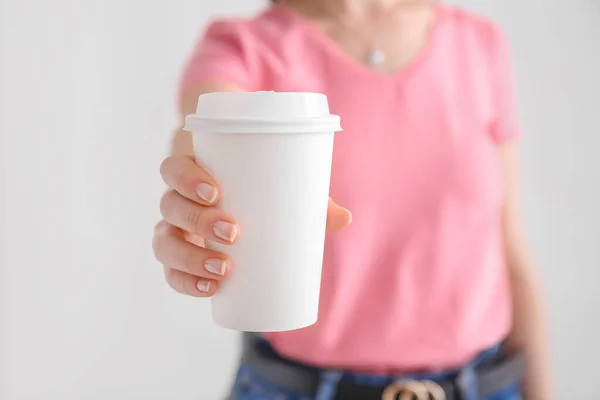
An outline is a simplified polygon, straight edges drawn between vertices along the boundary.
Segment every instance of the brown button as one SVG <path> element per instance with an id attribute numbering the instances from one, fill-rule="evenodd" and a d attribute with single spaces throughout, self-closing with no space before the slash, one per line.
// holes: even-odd
<path id="1" fill-rule="evenodd" d="M 429 391 L 426 385 L 417 381 L 397 381 L 386 387 L 383 393 L 382 400 L 396 400 L 398 395 L 400 400 L 413 400 L 416 396 L 416 400 L 429 400 Z"/>

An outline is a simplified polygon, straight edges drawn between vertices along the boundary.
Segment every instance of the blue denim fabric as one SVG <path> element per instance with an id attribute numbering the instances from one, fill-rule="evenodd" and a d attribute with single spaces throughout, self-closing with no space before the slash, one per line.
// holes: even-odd
<path id="1" fill-rule="evenodd" d="M 381 375 L 363 374 L 323 370 L 321 384 L 316 397 L 298 395 L 285 388 L 280 387 L 274 383 L 256 373 L 250 366 L 242 364 L 238 371 L 231 395 L 229 400 L 332 400 L 335 396 L 337 384 L 341 379 L 364 385 L 386 385 L 398 380 L 426 380 L 441 381 L 456 375 L 456 371 L 436 374 L 420 374 L 396 376 L 392 377 Z M 521 390 L 518 385 L 509 386 L 490 396 L 479 398 L 476 394 L 476 377 L 474 373 L 474 368 L 494 356 L 499 350 L 497 346 L 484 352 L 459 372 L 459 379 L 466 392 L 467 400 L 522 400 Z"/>

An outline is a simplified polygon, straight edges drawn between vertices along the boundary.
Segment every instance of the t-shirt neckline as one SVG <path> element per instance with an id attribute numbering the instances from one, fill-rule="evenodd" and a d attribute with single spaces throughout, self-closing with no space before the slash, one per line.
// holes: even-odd
<path id="1" fill-rule="evenodd" d="M 440 28 L 443 22 L 444 12 L 444 5 L 439 1 L 434 0 L 432 3 L 434 15 L 430 26 L 427 35 L 425 42 L 416 56 L 406 65 L 395 72 L 383 73 L 371 68 L 355 59 L 348 54 L 340 47 L 324 32 L 311 20 L 299 14 L 279 3 L 272 5 L 273 12 L 284 14 L 290 20 L 305 29 L 310 38 L 323 48 L 332 57 L 361 74 L 380 79 L 389 80 L 403 80 L 407 78 L 416 70 L 429 59 L 438 40 Z"/>

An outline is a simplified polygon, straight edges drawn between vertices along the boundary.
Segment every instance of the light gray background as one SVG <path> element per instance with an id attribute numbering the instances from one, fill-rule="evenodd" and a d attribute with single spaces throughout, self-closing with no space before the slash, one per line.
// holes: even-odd
<path id="1" fill-rule="evenodd" d="M 163 282 L 161 272 L 150 251 L 152 228 L 158 217 L 157 202 L 163 188 L 158 176 L 158 164 L 165 153 L 169 132 L 175 127 L 174 90 L 180 65 L 210 15 L 226 13 L 244 14 L 257 10 L 264 0 L 175 0 L 165 1 L 125 0 L 0 0 L 0 235 L 0 400 L 218 399 L 231 378 L 238 346 L 235 334 L 212 326 L 207 303 L 172 294 Z M 505 28 L 514 46 L 520 100 L 526 135 L 523 143 L 525 208 L 530 235 L 546 284 L 552 319 L 552 335 L 559 399 L 600 399 L 597 389 L 597 360 L 600 355 L 598 227 L 600 223 L 600 158 L 600 111 L 597 104 L 600 91 L 600 4 L 595 0 L 481 0 L 462 3 L 495 17 Z"/>

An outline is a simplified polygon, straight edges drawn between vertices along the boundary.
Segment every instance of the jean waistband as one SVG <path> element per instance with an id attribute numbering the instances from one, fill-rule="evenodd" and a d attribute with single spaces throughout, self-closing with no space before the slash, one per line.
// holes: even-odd
<path id="1" fill-rule="evenodd" d="M 242 361 L 260 375 L 274 383 L 300 394 L 314 397 L 320 400 L 330 400 L 342 395 L 363 400 L 381 397 L 380 391 L 389 386 L 394 386 L 400 382 L 436 382 L 445 393 L 447 399 L 469 400 L 492 394 L 505 387 L 516 384 L 521 379 L 524 366 L 523 357 L 519 355 L 508 357 L 504 354 L 500 345 L 495 345 L 483 351 L 470 362 L 458 369 L 431 373 L 411 373 L 396 375 L 375 374 L 351 372 L 338 369 L 321 368 L 300 363 L 283 357 L 277 353 L 269 343 L 257 334 L 245 334 L 245 343 Z M 357 392 L 364 393 L 356 397 Z"/>
<path id="2" fill-rule="evenodd" d="M 423 380 L 440 381 L 453 378 L 459 375 L 462 370 L 467 369 L 474 369 L 492 360 L 499 355 L 502 347 L 501 342 L 482 351 L 478 354 L 468 363 L 460 368 L 431 372 L 421 372 L 394 374 L 383 374 L 356 372 L 334 369 L 341 373 L 341 380 L 353 382 L 358 384 L 373 385 L 386 385 L 393 381 L 402 380 Z M 319 367 L 305 364 L 295 361 L 289 360 L 279 355 L 266 339 L 255 333 L 246 333 L 254 345 L 271 354 L 271 356 L 285 362 L 316 373 L 324 373 L 333 369 Z"/>

